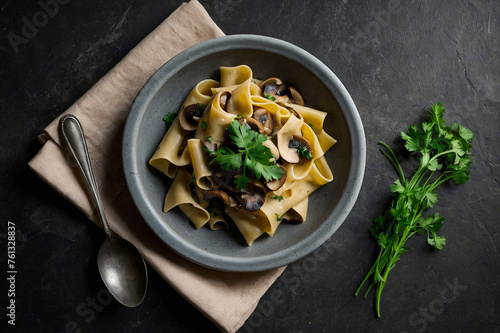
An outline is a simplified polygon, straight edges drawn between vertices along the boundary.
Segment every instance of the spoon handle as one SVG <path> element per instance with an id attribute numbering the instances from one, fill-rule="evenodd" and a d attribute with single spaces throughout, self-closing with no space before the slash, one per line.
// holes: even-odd
<path id="1" fill-rule="evenodd" d="M 84 178 L 88 189 L 96 205 L 102 224 L 104 230 L 108 236 L 111 236 L 111 231 L 109 225 L 105 216 L 102 202 L 100 198 L 93 171 L 84 132 L 81 124 L 77 117 L 71 114 L 67 114 L 60 119 L 60 127 L 62 135 L 66 144 Z"/>

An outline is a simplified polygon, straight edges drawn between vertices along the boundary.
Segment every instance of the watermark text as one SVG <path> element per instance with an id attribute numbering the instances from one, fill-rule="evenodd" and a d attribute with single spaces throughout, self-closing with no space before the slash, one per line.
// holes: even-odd
<path id="1" fill-rule="evenodd" d="M 32 38 L 36 37 L 40 29 L 47 25 L 50 19 L 58 14 L 61 5 L 67 4 L 72 0 L 39 0 L 38 5 L 41 10 L 37 11 L 32 15 L 21 17 L 22 26 L 19 34 L 11 31 L 7 37 L 16 55 L 19 51 L 19 46 L 23 44 L 27 44 Z"/>
<path id="2" fill-rule="evenodd" d="M 16 322 L 16 277 L 17 273 L 16 260 L 16 226 L 14 222 L 8 221 L 7 224 L 7 265 L 6 278 L 8 282 L 7 293 L 8 304 L 7 307 L 7 320 L 8 324 L 15 326 Z"/>

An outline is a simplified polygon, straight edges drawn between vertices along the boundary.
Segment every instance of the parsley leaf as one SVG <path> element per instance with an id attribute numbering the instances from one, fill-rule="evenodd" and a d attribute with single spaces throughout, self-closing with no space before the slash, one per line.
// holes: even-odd
<path id="1" fill-rule="evenodd" d="M 463 184 L 469 180 L 473 132 L 459 124 L 445 125 L 444 115 L 445 110 L 441 103 L 436 103 L 428 113 L 429 121 L 410 126 L 407 132 L 400 133 L 405 147 L 420 163 L 411 178 L 406 178 L 403 170 L 396 156 L 390 147 L 382 142 L 378 142 L 385 150 L 381 149 L 382 154 L 391 162 L 399 177 L 390 187 L 393 200 L 389 209 L 374 220 L 373 225 L 369 230 L 369 234 L 376 240 L 380 248 L 378 257 L 356 291 L 356 296 L 364 284 L 371 278 L 372 282 L 365 295 L 375 286 L 376 315 L 380 316 L 380 304 L 381 294 L 387 280 L 388 274 L 400 257 L 408 248 L 403 245 L 412 235 L 427 232 L 427 243 L 440 251 L 446 243 L 446 238 L 437 234 L 443 225 L 444 218 L 437 213 L 424 217 L 424 212 L 435 205 L 438 200 L 436 188 L 440 185 L 452 179 L 458 184 Z"/>
<path id="2" fill-rule="evenodd" d="M 178 114 L 178 112 L 171 112 L 164 115 L 163 120 L 164 121 L 167 128 L 168 129 L 171 125 L 177 116 Z"/>
<path id="3" fill-rule="evenodd" d="M 279 166 L 274 163 L 274 157 L 269 148 L 262 144 L 269 138 L 250 129 L 235 119 L 227 128 L 229 140 L 231 144 L 237 147 L 237 151 L 225 146 L 221 146 L 218 150 L 214 152 L 215 158 L 210 162 L 219 164 L 224 171 L 232 170 L 236 171 L 243 167 L 243 171 L 241 176 L 235 180 L 235 183 L 240 189 L 245 187 L 250 181 L 250 177 L 252 176 L 258 179 L 263 178 L 267 181 L 279 179 L 283 176 L 284 172 Z"/>
<path id="4" fill-rule="evenodd" d="M 241 175 L 241 176 L 237 178 L 234 182 L 237 186 L 237 188 L 241 189 L 245 187 L 250 181 L 250 179 L 244 174 Z"/>
<path id="5" fill-rule="evenodd" d="M 264 93 L 264 97 L 269 100 L 274 101 L 276 101 L 276 98 L 273 96 L 266 93 Z"/>
<path id="6" fill-rule="evenodd" d="M 308 159 L 312 159 L 313 157 L 311 152 L 307 147 L 303 146 L 299 146 L 297 149 L 298 156 L 299 155 L 305 156 Z"/>
<path id="7" fill-rule="evenodd" d="M 234 153 L 230 148 L 226 147 L 222 147 L 214 152 L 215 156 L 212 162 L 217 162 L 222 168 L 225 171 L 229 171 L 230 169 L 234 170 L 238 170 L 243 164 L 242 157 L 243 154 L 240 152 Z"/>

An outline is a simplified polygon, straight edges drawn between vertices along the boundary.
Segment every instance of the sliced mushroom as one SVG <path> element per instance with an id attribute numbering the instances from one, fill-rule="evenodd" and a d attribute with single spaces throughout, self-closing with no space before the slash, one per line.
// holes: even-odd
<path id="1" fill-rule="evenodd" d="M 232 182 L 232 175 L 227 171 L 221 169 L 216 171 L 213 174 L 213 179 L 215 184 L 219 187 L 225 187 Z"/>
<path id="2" fill-rule="evenodd" d="M 219 102 L 221 109 L 227 111 L 227 103 L 229 99 L 231 96 L 230 92 L 226 91 L 225 91 L 223 92 L 222 92 L 219 98 Z"/>
<path id="3" fill-rule="evenodd" d="M 214 190 L 203 191 L 203 200 L 204 200 L 210 203 L 210 205 L 217 209 L 224 210 L 224 207 L 227 206 L 231 205 L 231 201 L 229 195 L 225 192 L 221 190 L 216 189 Z"/>
<path id="4" fill-rule="evenodd" d="M 203 112 L 199 104 L 192 104 L 183 108 L 179 116 L 179 121 L 182 128 L 188 131 L 195 131 L 197 128 L 201 117 Z"/>
<path id="5" fill-rule="evenodd" d="M 279 150 L 274 143 L 270 140 L 265 140 L 262 145 L 268 147 L 275 158 L 275 160 L 278 160 L 280 156 Z"/>
<path id="6" fill-rule="evenodd" d="M 273 119 L 269 111 L 263 108 L 256 108 L 253 113 L 252 117 L 257 120 L 261 123 L 264 129 L 264 133 L 261 133 L 267 135 L 271 135 L 273 131 L 274 125 Z"/>
<path id="7" fill-rule="evenodd" d="M 298 148 L 304 147 L 311 151 L 311 146 L 308 140 L 302 136 L 298 135 L 293 135 L 290 139 L 287 146 L 283 144 L 279 147 L 280 149 L 281 156 L 286 162 L 294 164 L 299 162 L 303 156 L 298 154 Z"/>
<path id="8" fill-rule="evenodd" d="M 291 97 L 291 102 L 295 104 L 297 104 L 303 106 L 305 105 L 305 102 L 302 96 L 299 91 L 292 86 L 289 86 L 288 89 L 289 89 L 289 93 Z"/>
<path id="9" fill-rule="evenodd" d="M 275 77 L 271 77 L 262 82 L 260 86 L 262 93 L 269 95 L 275 98 L 275 102 L 287 102 L 289 98 L 287 94 L 288 90 L 287 86 L 283 84 L 283 83 L 280 79 Z"/>
<path id="10" fill-rule="evenodd" d="M 203 141 L 203 144 L 210 152 L 214 152 L 218 150 L 219 148 L 220 143 L 219 143 L 212 139 L 211 140 L 207 139 Z"/>
<path id="11" fill-rule="evenodd" d="M 265 130 L 263 125 L 257 120 L 253 118 L 249 117 L 244 117 L 246 118 L 240 118 L 238 121 L 243 125 L 247 124 L 250 128 L 251 129 L 260 133 L 260 134 L 264 134 Z"/>
<path id="12" fill-rule="evenodd" d="M 223 186 L 229 193 L 234 195 L 238 195 L 241 191 L 237 186 L 234 181 L 241 176 L 242 172 L 242 168 L 239 168 L 241 169 L 235 171 L 231 169 L 227 171 L 221 170 L 221 174 L 217 176 L 218 180 L 217 181 L 221 182 L 221 186 Z"/>
<path id="13" fill-rule="evenodd" d="M 292 107 L 291 108 L 290 104 L 287 104 L 286 106 L 289 111 L 296 117 L 301 120 L 303 120 L 303 116 Z"/>
<path id="14" fill-rule="evenodd" d="M 245 188 L 241 189 L 240 197 L 243 205 L 247 211 L 256 211 L 261 208 L 265 201 L 266 195 L 264 186 L 258 181 L 252 180 Z"/>
<path id="15" fill-rule="evenodd" d="M 232 178 L 231 182 L 225 184 L 225 189 L 232 194 L 237 196 L 238 195 L 242 192 L 241 191 L 234 182 L 238 177 L 238 176 Z"/>
<path id="16" fill-rule="evenodd" d="M 275 191 L 281 188 L 284 184 L 286 180 L 287 175 L 286 170 L 282 165 L 278 164 L 275 164 L 280 167 L 284 172 L 283 176 L 279 179 L 270 181 L 266 183 L 267 188 L 272 191 Z"/>
<path id="17" fill-rule="evenodd" d="M 312 148 L 309 142 L 305 137 L 298 135 L 293 135 L 289 142 L 289 147 L 297 149 L 297 153 L 300 159 L 304 159 L 307 158 L 307 159 L 311 158 L 299 153 L 298 149 L 301 148 L 306 148 L 306 150 L 310 153 L 308 154 L 312 154 Z"/>

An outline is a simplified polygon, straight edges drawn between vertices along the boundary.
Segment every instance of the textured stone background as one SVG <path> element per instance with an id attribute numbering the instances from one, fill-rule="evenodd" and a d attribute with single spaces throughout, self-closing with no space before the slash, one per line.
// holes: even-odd
<path id="1" fill-rule="evenodd" d="M 379 1 L 344 0 L 325 1 L 199 0 L 226 34 L 249 33 L 273 36 L 294 43 L 318 57 L 337 74 L 353 97 L 363 120 L 367 142 L 367 163 L 365 179 L 357 204 L 341 228 L 316 254 L 327 258 L 321 262 L 313 254 L 291 265 L 262 299 L 258 308 L 239 332 L 498 332 L 500 325 L 500 187 L 500 2 L 492 0 L 405 1 L 401 0 Z M 105 234 L 28 170 L 27 163 L 41 147 L 35 138 L 45 126 L 68 107 L 177 7 L 182 1 L 105 1 L 99 0 L 69 1 L 35 33 L 16 49 L 7 37 L 9 33 L 21 34 L 25 20 L 31 20 L 42 8 L 37 0 L 3 1 L 0 5 L 1 38 L 0 201 L 0 222 L 1 270 L 6 272 L 7 220 L 16 223 L 18 273 L 16 283 L 17 319 L 14 331 L 2 314 L 1 331 L 30 332 L 217 332 L 216 328 L 151 270 L 149 293 L 139 309 L 124 308 L 116 303 L 90 305 L 92 299 L 106 299 L 95 265 L 96 255 Z M 378 151 L 377 142 L 383 141 L 400 148 L 399 133 L 421 120 L 429 106 L 438 101 L 444 104 L 448 121 L 462 123 L 475 133 L 471 182 L 461 186 L 444 186 L 439 190 L 440 200 L 434 209 L 446 218 L 442 231 L 447 240 L 445 250 L 438 252 L 429 249 L 423 236 L 409 241 L 411 247 L 391 273 L 382 297 L 382 318 L 375 318 L 372 293 L 367 300 L 352 295 L 376 256 L 376 244 L 366 233 L 374 218 L 384 210 L 389 199 L 389 186 L 395 179 L 395 173 Z M 7 281 L 3 277 L 0 300 L 7 299 Z"/>

